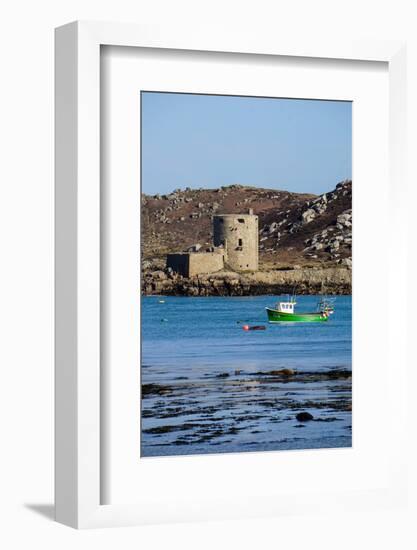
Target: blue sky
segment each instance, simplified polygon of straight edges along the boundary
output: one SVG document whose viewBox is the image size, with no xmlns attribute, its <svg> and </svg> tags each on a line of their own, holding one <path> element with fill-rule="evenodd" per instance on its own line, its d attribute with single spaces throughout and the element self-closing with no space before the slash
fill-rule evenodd
<svg viewBox="0 0 417 550">
<path fill-rule="evenodd" d="M 214 188 L 225 185 L 239 184 L 298 192 L 321 193 L 333 189 L 338 182 L 351 176 L 351 146 L 352 136 L 351 103 L 347 102 L 182 94 L 149 92 L 142 92 L 142 192 L 149 194 L 168 193 L 177 188 Z"/>
</svg>

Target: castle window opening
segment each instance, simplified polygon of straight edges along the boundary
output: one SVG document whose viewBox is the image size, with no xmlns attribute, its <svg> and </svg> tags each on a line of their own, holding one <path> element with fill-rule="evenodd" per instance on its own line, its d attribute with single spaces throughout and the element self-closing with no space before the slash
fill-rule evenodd
<svg viewBox="0 0 417 550">
<path fill-rule="evenodd" d="M 243 241 L 240 237 L 238 240 L 238 246 L 241 247 L 243 246 Z"/>
<path fill-rule="evenodd" d="M 245 223 L 245 220 L 243 218 L 239 218 L 238 221 L 240 223 Z"/>
</svg>

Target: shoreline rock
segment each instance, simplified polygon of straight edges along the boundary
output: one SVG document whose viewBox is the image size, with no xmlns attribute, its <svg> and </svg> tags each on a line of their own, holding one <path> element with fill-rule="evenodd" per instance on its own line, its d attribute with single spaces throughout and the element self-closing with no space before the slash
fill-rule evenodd
<svg viewBox="0 0 417 550">
<path fill-rule="evenodd" d="M 352 293 L 352 271 L 347 267 L 335 267 L 331 268 L 313 268 L 261 271 L 250 273 L 220 272 L 187 278 L 173 273 L 167 273 L 161 270 L 143 272 L 141 281 L 142 295 L 201 296 L 243 296 L 293 294 L 294 289 L 297 295 L 314 294 L 320 294 L 323 290 L 326 294 L 339 295 L 348 295 Z"/>
</svg>

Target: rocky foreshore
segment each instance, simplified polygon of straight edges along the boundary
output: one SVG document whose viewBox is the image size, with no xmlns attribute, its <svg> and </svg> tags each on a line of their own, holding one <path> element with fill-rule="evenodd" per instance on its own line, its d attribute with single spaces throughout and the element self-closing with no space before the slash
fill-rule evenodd
<svg viewBox="0 0 417 550">
<path fill-rule="evenodd" d="M 142 383 L 142 455 L 147 456 L 225 452 L 338 447 L 350 447 L 352 427 L 352 373 L 350 369 L 339 367 L 309 371 L 299 371 L 288 368 L 265 371 L 247 371 L 228 369 L 218 372 L 209 372 L 200 378 L 183 377 L 161 383 Z"/>
<path fill-rule="evenodd" d="M 297 268 L 282 270 L 261 271 L 249 273 L 239 273 L 224 271 L 187 278 L 181 276 L 168 270 L 145 270 L 142 274 L 142 295 L 207 296 L 240 296 L 272 294 L 276 295 L 296 292 L 298 294 L 318 294 L 323 291 L 327 294 L 349 295 L 352 291 L 352 276 L 350 267 L 333 267 L 331 268 Z"/>
</svg>

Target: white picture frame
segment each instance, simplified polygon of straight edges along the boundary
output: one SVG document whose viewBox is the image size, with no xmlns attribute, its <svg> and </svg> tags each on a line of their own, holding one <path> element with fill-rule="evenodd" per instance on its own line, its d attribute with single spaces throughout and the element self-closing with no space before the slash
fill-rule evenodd
<svg viewBox="0 0 417 550">
<path fill-rule="evenodd" d="M 376 41 L 351 42 L 347 41 L 334 42 L 299 40 L 281 42 L 279 37 L 254 33 L 250 36 L 217 28 L 215 37 L 209 28 L 176 29 L 107 23 L 75 22 L 56 29 L 56 322 L 56 521 L 78 528 L 128 525 L 158 521 L 154 514 L 146 514 L 134 504 L 101 504 L 101 452 L 100 351 L 101 322 L 100 249 L 100 49 L 102 45 L 236 53 L 341 60 L 381 61 L 389 64 L 389 127 L 390 187 L 393 222 L 397 235 L 406 236 L 406 227 L 399 208 L 401 194 L 406 185 L 404 172 L 406 143 L 405 132 L 405 44 L 400 42 Z M 337 505 L 357 507 L 359 501 L 365 506 L 373 506 L 378 502 L 388 505 L 405 499 L 406 478 L 402 467 L 406 460 L 401 429 L 396 440 L 397 450 L 390 458 L 390 470 L 385 491 L 364 491 L 356 495 L 340 495 Z M 405 414 L 403 397 L 406 392 L 406 347 L 399 342 L 398 365 L 392 384 L 400 419 Z M 336 501 L 323 498 L 321 503 L 315 493 L 304 497 L 304 510 L 310 505 L 318 509 L 336 505 Z M 215 501 L 216 517 L 238 517 L 246 511 L 238 506 L 232 514 L 225 507 L 230 506 Z M 406 254 L 406 247 L 399 247 L 391 261 L 395 264 L 402 263 Z M 175 501 L 171 512 L 164 513 L 164 520 L 190 519 L 175 512 Z M 275 503 L 270 513 L 286 512 L 289 503 Z M 407 294 L 405 278 L 396 297 L 400 300 Z"/>
</svg>

